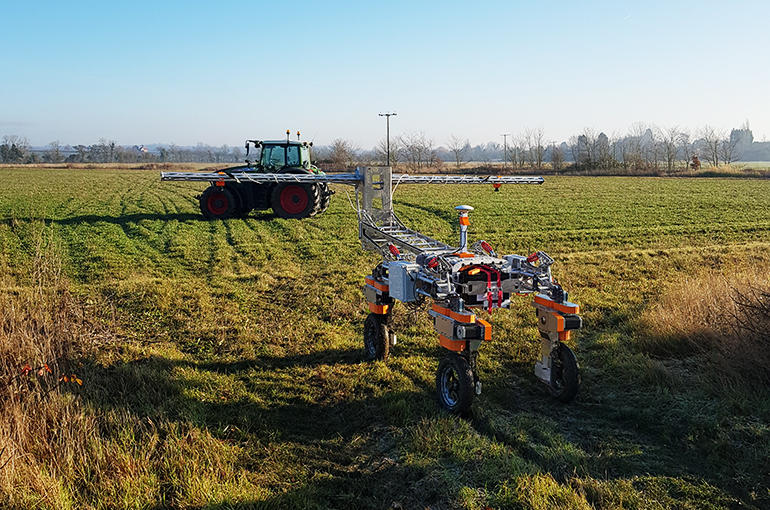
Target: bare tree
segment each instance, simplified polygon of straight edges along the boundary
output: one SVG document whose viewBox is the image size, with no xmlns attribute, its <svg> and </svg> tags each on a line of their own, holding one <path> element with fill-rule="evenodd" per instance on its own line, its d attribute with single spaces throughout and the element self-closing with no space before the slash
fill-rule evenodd
<svg viewBox="0 0 770 510">
<path fill-rule="evenodd" d="M 644 165 L 643 140 L 648 128 L 643 124 L 639 122 L 632 124 L 629 136 L 626 137 L 624 151 L 624 161 L 627 162 L 625 166 L 629 167 L 635 170 L 641 169 Z"/>
<path fill-rule="evenodd" d="M 658 129 L 664 156 L 667 165 L 667 169 L 669 173 L 673 172 L 677 157 L 679 142 L 681 133 L 678 127 L 675 126 L 664 129 Z"/>
<path fill-rule="evenodd" d="M 580 170 L 580 145 L 578 137 L 573 135 L 569 138 L 568 143 L 573 162 L 574 162 L 575 169 Z"/>
<path fill-rule="evenodd" d="M 614 167 L 615 163 L 612 153 L 611 145 L 609 137 L 604 132 L 600 132 L 596 139 L 594 146 L 595 148 L 595 154 L 594 158 L 597 166 L 606 169 L 610 169 Z"/>
<path fill-rule="evenodd" d="M 452 134 L 449 140 L 448 145 L 449 151 L 453 154 L 455 159 L 456 165 L 459 168 L 464 158 L 466 150 L 469 145 L 469 140 L 463 140 L 453 134 Z"/>
<path fill-rule="evenodd" d="M 561 170 L 563 166 L 564 162 L 564 155 L 560 147 L 555 144 L 557 143 L 553 142 L 551 144 L 551 159 L 552 169 L 557 172 Z"/>
<path fill-rule="evenodd" d="M 706 125 L 701 129 L 700 134 L 704 144 L 706 151 L 705 157 L 708 162 L 715 167 L 719 165 L 720 157 L 720 144 L 724 136 L 714 128 L 708 125 Z"/>
<path fill-rule="evenodd" d="M 658 170 L 658 165 L 660 146 L 656 134 L 657 128 L 651 126 L 646 128 L 640 140 L 643 157 L 646 168 Z"/>
<path fill-rule="evenodd" d="M 378 143 L 374 150 L 375 156 L 380 163 L 386 166 L 388 159 L 388 141 L 383 137 Z M 390 140 L 389 146 L 390 152 L 390 157 L 389 159 L 392 167 L 396 167 L 398 163 L 401 152 L 398 138 Z"/>
<path fill-rule="evenodd" d="M 531 128 L 526 128 L 520 138 L 521 139 L 523 151 L 522 152 L 523 159 L 522 162 L 522 166 L 526 165 L 531 166 L 533 165 L 533 143 L 534 134 Z"/>
<path fill-rule="evenodd" d="M 489 159 L 493 160 L 503 156 L 503 145 L 496 142 L 492 141 L 486 144 L 485 150 L 489 155 Z"/>
<path fill-rule="evenodd" d="M 355 149 L 351 142 L 340 138 L 333 140 L 330 147 L 329 158 L 332 163 L 337 167 L 344 168 L 352 167 L 354 164 Z"/>
<path fill-rule="evenodd" d="M 536 168 L 541 169 L 545 151 L 544 133 L 542 128 L 536 128 L 531 132 L 532 140 L 532 152 L 533 150 L 532 158 Z"/>
<path fill-rule="evenodd" d="M 414 170 L 418 170 L 430 163 L 435 157 L 435 152 L 433 148 L 433 141 L 427 138 L 423 132 L 409 134 L 398 136 L 398 142 L 405 161 L 410 168 Z"/>
<path fill-rule="evenodd" d="M 719 146 L 719 153 L 723 162 L 729 164 L 739 157 L 737 146 L 739 141 L 738 137 L 731 136 L 727 137 L 720 141 Z"/>
<path fill-rule="evenodd" d="M 690 141 L 690 135 L 687 131 L 683 130 L 679 132 L 678 143 L 678 152 L 680 156 L 683 163 L 683 170 L 687 170 L 689 167 L 689 163 L 693 155 L 692 152 L 692 145 Z"/>
<path fill-rule="evenodd" d="M 63 161 L 63 158 L 61 154 L 61 147 L 59 142 L 60 141 L 56 140 L 49 143 L 46 151 L 43 156 L 43 161 L 50 163 L 59 163 Z"/>
<path fill-rule="evenodd" d="M 593 130 L 589 128 L 585 128 L 582 134 L 577 137 L 577 154 L 576 165 L 584 169 L 590 169 L 596 166 L 597 160 L 597 138 Z"/>
<path fill-rule="evenodd" d="M 517 136 L 513 137 L 512 136 L 511 145 L 509 149 L 512 165 L 515 168 L 520 168 L 524 166 L 525 162 L 525 141 L 522 136 Z"/>
</svg>

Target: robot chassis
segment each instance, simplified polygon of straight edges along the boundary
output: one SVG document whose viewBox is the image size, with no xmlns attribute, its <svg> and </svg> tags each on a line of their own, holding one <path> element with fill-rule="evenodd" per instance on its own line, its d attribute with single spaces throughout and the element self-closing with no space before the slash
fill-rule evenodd
<svg viewBox="0 0 770 510">
<path fill-rule="evenodd" d="M 363 290 L 370 312 L 365 321 L 363 334 L 365 353 L 369 360 L 385 360 L 397 340 L 391 325 L 391 314 L 396 301 L 417 305 L 428 299 L 433 301 L 429 313 L 445 354 L 437 367 L 436 384 L 439 404 L 450 413 L 464 415 L 469 413 L 474 396 L 482 392 L 477 365 L 478 349 L 492 338 L 492 324 L 476 315 L 475 310 L 510 308 L 512 297 L 532 294 L 541 341 L 541 357 L 535 364 L 535 376 L 547 385 L 552 395 L 563 402 L 569 402 L 576 396 L 580 381 L 577 361 L 573 352 L 564 342 L 570 339 L 570 331 L 582 328 L 579 306 L 569 301 L 567 293 L 551 276 L 552 258 L 540 250 L 528 256 L 514 255 L 498 256 L 489 244 L 482 240 L 468 246 L 467 234 L 472 206 L 458 205 L 460 236 L 459 247 L 453 247 L 408 228 L 396 216 L 392 207 L 393 185 L 422 183 L 493 184 L 496 192 L 503 183 L 542 184 L 542 177 L 507 176 L 487 177 L 442 175 L 438 176 L 419 176 L 392 174 L 390 167 L 368 167 L 346 174 L 305 175 L 244 172 L 174 172 L 162 174 L 162 180 L 208 181 L 221 186 L 225 181 L 265 183 L 297 182 L 302 184 L 343 183 L 355 186 L 360 240 L 364 249 L 378 253 L 384 258 L 365 279 Z"/>
</svg>

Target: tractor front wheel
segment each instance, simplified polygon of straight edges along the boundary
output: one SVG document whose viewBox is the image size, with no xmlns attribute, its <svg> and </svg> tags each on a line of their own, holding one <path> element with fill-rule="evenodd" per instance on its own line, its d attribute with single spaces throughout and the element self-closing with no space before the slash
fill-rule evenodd
<svg viewBox="0 0 770 510">
<path fill-rule="evenodd" d="M 573 400 L 577 394 L 580 385 L 579 368 L 574 352 L 567 346 L 560 342 L 551 354 L 551 371 L 549 388 L 552 395 L 561 401 L 567 403 Z"/>
<path fill-rule="evenodd" d="M 273 210 L 276 215 L 282 218 L 293 219 L 300 219 L 308 217 L 312 215 L 317 211 L 320 200 L 318 187 L 312 184 L 288 183 L 283 183 L 275 186 L 271 194 L 271 205 Z"/>
<path fill-rule="evenodd" d="M 364 338 L 364 347 L 366 359 L 370 361 L 377 360 L 384 360 L 388 358 L 392 333 L 387 324 L 387 316 L 371 313 L 365 319 L 363 336 Z"/>
<path fill-rule="evenodd" d="M 449 412 L 456 415 L 464 416 L 469 413 L 473 401 L 475 388 L 473 372 L 467 359 L 460 355 L 452 353 L 442 359 L 437 370 L 436 379 L 437 394 L 440 405 Z"/>
<path fill-rule="evenodd" d="M 238 201 L 234 193 L 224 187 L 211 186 L 202 193 L 199 201 L 200 209 L 203 215 L 207 219 L 224 219 L 233 217 L 238 213 L 239 207 Z"/>
</svg>

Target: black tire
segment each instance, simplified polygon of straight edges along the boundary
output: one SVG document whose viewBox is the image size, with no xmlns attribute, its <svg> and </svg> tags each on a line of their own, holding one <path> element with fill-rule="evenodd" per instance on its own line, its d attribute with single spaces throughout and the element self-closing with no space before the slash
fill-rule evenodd
<svg viewBox="0 0 770 510">
<path fill-rule="evenodd" d="M 316 185 L 310 184 L 288 183 L 283 183 L 275 186 L 272 191 L 271 196 L 271 206 L 275 214 L 281 218 L 294 219 L 301 219 L 314 215 L 317 211 L 320 200 L 320 196 Z"/>
<path fill-rule="evenodd" d="M 576 396 L 579 390 L 580 382 L 579 368 L 575 354 L 569 347 L 560 342 L 557 347 L 552 351 L 551 358 L 551 380 L 549 385 L 549 389 L 552 395 L 562 402 L 567 403 L 572 401 Z"/>
<path fill-rule="evenodd" d="M 251 205 L 251 201 L 249 195 L 250 191 L 248 187 L 241 185 L 233 188 L 231 191 L 236 197 L 238 202 L 238 208 L 236 212 L 237 216 L 241 218 L 245 217 L 249 214 L 252 209 Z"/>
<path fill-rule="evenodd" d="M 233 217 L 237 215 L 240 206 L 238 197 L 225 187 L 211 186 L 201 194 L 199 202 L 201 212 L 206 219 L 224 219 Z"/>
<path fill-rule="evenodd" d="M 387 324 L 386 316 L 370 313 L 365 320 L 363 333 L 364 341 L 364 351 L 366 359 L 370 361 L 379 360 L 386 360 L 389 355 L 391 333 Z"/>
<path fill-rule="evenodd" d="M 441 360 L 436 375 L 436 386 L 439 403 L 446 411 L 459 416 L 466 416 L 470 411 L 475 393 L 475 385 L 472 371 L 467 359 L 453 352 Z"/>
<path fill-rule="evenodd" d="M 323 194 L 322 193 L 322 187 L 326 184 L 312 185 L 312 188 L 314 204 L 313 210 L 309 213 L 311 217 L 321 213 L 324 209 L 322 207 Z"/>
<path fill-rule="evenodd" d="M 331 197 L 333 193 L 329 188 L 327 184 L 324 183 L 320 185 L 320 209 L 318 212 L 318 214 L 322 213 L 327 210 L 330 203 Z"/>
</svg>

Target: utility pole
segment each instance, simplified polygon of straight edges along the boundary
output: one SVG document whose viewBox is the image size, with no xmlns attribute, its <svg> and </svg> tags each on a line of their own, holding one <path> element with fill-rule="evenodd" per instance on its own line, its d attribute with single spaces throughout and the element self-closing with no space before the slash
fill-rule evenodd
<svg viewBox="0 0 770 510">
<path fill-rule="evenodd" d="M 389 133 L 389 120 L 391 116 L 396 116 L 398 113 L 393 112 L 391 113 L 379 113 L 378 115 L 382 117 L 386 117 L 386 140 L 387 162 L 387 166 L 390 166 L 390 156 Z"/>
<path fill-rule="evenodd" d="M 509 133 L 505 133 L 500 135 L 503 136 L 504 140 L 504 149 L 503 168 L 506 168 L 507 164 L 507 136 L 511 136 L 510 135 Z"/>
</svg>

